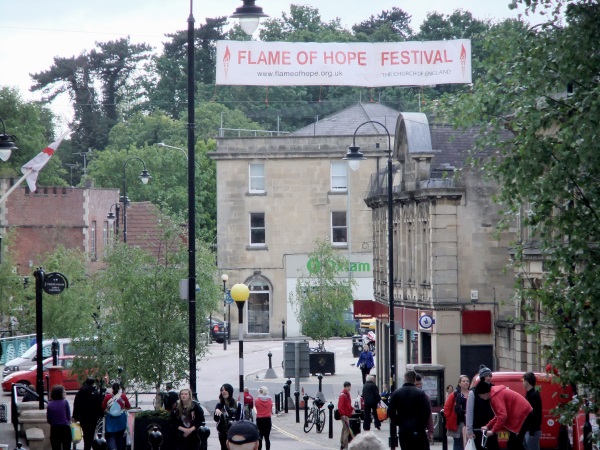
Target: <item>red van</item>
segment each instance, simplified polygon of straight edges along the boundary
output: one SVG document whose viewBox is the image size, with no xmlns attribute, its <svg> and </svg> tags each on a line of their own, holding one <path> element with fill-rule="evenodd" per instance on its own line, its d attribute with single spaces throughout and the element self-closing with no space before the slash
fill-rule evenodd
<svg viewBox="0 0 600 450">
<path fill-rule="evenodd" d="M 568 401 L 571 396 L 571 390 L 564 388 L 558 384 L 552 382 L 552 375 L 545 373 L 535 373 L 536 379 L 536 389 L 539 389 L 542 402 L 542 419 L 540 444 L 540 448 L 545 449 L 559 449 L 559 431 L 561 427 L 565 437 L 567 436 L 567 428 L 560 425 L 557 419 L 550 411 L 556 407 L 559 403 Z M 523 376 L 525 372 L 493 372 L 492 377 L 492 384 L 497 386 L 503 385 L 520 394 L 525 397 L 526 393 L 523 384 Z M 508 437 L 508 431 L 498 433 L 500 447 L 505 449 Z M 477 385 L 479 378 L 477 377 L 472 386 Z"/>
</svg>

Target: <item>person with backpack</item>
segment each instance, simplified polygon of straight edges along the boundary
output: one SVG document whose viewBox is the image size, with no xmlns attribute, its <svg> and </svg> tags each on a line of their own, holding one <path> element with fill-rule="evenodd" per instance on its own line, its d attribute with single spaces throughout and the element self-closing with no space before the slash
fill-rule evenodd
<svg viewBox="0 0 600 450">
<path fill-rule="evenodd" d="M 446 427 L 449 436 L 452 436 L 454 441 L 453 450 L 463 450 L 464 446 L 463 439 L 463 431 L 466 421 L 466 406 L 469 393 L 470 379 L 465 375 L 460 375 L 456 389 L 448 396 L 444 405 L 444 416 L 446 419 Z"/>
<path fill-rule="evenodd" d="M 119 396 L 120 387 L 119 383 L 112 383 L 112 393 L 106 394 L 102 403 L 102 408 L 105 412 L 105 435 L 108 445 L 108 450 L 126 450 L 127 415 L 126 410 L 132 407 L 126 395 L 122 392 Z"/>
<path fill-rule="evenodd" d="M 171 416 L 177 430 L 178 444 L 178 450 L 196 450 L 200 442 L 198 434 L 199 428 L 204 425 L 205 419 L 203 411 L 199 403 L 193 400 L 191 390 L 186 388 L 179 392 L 178 400 L 173 406 L 171 412 Z"/>
</svg>

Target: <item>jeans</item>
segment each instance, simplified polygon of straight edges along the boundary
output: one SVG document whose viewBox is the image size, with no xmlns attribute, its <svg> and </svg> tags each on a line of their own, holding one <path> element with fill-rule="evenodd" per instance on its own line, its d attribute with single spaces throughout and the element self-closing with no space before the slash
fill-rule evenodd
<svg viewBox="0 0 600 450">
<path fill-rule="evenodd" d="M 125 432 L 126 430 L 115 432 L 106 432 L 105 435 L 107 442 L 109 450 L 126 450 L 126 439 Z"/>
<path fill-rule="evenodd" d="M 453 450 L 463 450 L 464 448 L 463 437 L 461 436 L 457 438 L 455 436 L 453 439 Z"/>
<path fill-rule="evenodd" d="M 371 428 L 371 419 L 374 418 L 375 427 L 380 429 L 381 423 L 378 418 L 376 408 L 377 410 L 377 405 L 374 406 L 365 404 L 364 409 L 364 416 L 363 429 L 368 432 Z"/>
<path fill-rule="evenodd" d="M 537 430 L 532 436 L 529 431 L 525 435 L 525 448 L 528 450 L 540 450 L 540 444 L 541 430 Z"/>
</svg>

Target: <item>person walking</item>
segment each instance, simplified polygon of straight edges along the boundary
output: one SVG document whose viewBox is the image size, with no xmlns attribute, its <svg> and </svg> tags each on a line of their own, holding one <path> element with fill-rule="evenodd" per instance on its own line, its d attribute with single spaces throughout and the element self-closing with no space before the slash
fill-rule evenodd
<svg viewBox="0 0 600 450">
<path fill-rule="evenodd" d="M 214 418 L 215 422 L 217 422 L 217 429 L 219 441 L 221 446 L 221 450 L 227 450 L 227 437 L 229 429 L 233 423 L 239 421 L 242 416 L 242 405 L 233 398 L 233 388 L 231 384 L 225 383 L 220 387 L 219 402 L 215 407 Z"/>
<path fill-rule="evenodd" d="M 95 379 L 89 376 L 75 396 L 74 400 L 73 415 L 73 419 L 81 424 L 84 446 L 84 450 L 91 450 L 92 443 L 95 438 L 95 431 L 98 421 L 103 417 L 102 402 L 102 397 L 95 387 Z"/>
<path fill-rule="evenodd" d="M 105 412 L 105 435 L 108 445 L 108 450 L 126 450 L 127 417 L 127 410 L 131 408 L 130 402 L 123 391 L 119 396 L 120 386 L 118 382 L 112 383 L 112 393 L 107 393 L 104 398 L 102 404 L 102 408 Z"/>
<path fill-rule="evenodd" d="M 375 377 L 372 375 L 367 375 L 366 382 L 363 386 L 362 395 L 364 403 L 364 418 L 363 429 L 366 431 L 370 430 L 371 426 L 371 418 L 374 417 L 375 428 L 379 430 L 381 427 L 381 423 L 377 415 L 377 408 L 381 398 L 378 388 L 374 381 Z"/>
<path fill-rule="evenodd" d="M 487 383 L 479 383 L 475 388 L 475 394 L 485 400 L 489 400 L 494 414 L 494 418 L 482 428 L 482 432 L 488 437 L 494 435 L 503 430 L 507 430 L 510 432 L 507 444 L 507 450 L 523 450 L 524 424 L 527 417 L 533 409 L 527 400 L 521 395 L 511 390 L 504 385 L 492 386 Z"/>
<path fill-rule="evenodd" d="M 271 417 L 272 413 L 273 401 L 268 392 L 268 388 L 264 386 L 261 386 L 258 391 L 258 395 L 254 401 L 254 405 L 256 409 L 256 423 L 260 436 L 258 450 L 262 450 L 262 441 L 265 440 L 265 449 L 270 450 L 270 434 L 272 426 L 272 421 Z"/>
<path fill-rule="evenodd" d="M 466 410 L 467 398 L 469 394 L 470 379 L 465 375 L 461 375 L 458 381 L 456 390 L 451 393 L 447 398 L 444 405 L 444 416 L 446 419 L 446 427 L 449 436 L 452 436 L 454 441 L 453 450 L 463 450 L 464 446 L 463 439 L 463 431 L 466 421 Z"/>
<path fill-rule="evenodd" d="M 539 391 L 535 389 L 536 383 L 536 378 L 534 372 L 526 372 L 523 376 L 523 384 L 526 391 L 526 399 L 532 407 L 532 411 L 527 418 L 524 426 L 525 436 L 524 435 L 525 447 L 528 450 L 540 450 L 541 425 L 542 421 L 542 401 Z"/>
<path fill-rule="evenodd" d="M 469 393 L 467 400 L 466 423 L 467 433 L 466 431 L 467 439 L 473 439 L 477 450 L 483 450 L 482 443 L 482 433 L 481 428 L 487 424 L 494 416 L 491 406 L 489 401 L 482 400 L 479 396 L 475 395 L 474 388 L 472 388 Z M 473 378 L 472 386 L 478 377 L 480 383 L 484 382 L 493 386 L 492 381 L 492 372 L 489 368 L 482 364 L 479 369 L 478 375 Z M 487 437 L 486 450 L 500 450 L 497 434 Z"/>
<path fill-rule="evenodd" d="M 402 387 L 393 392 L 389 399 L 388 414 L 392 426 L 397 426 L 400 445 L 402 450 L 429 450 L 429 440 L 426 431 L 431 413 L 431 404 L 427 396 L 424 391 L 416 387 L 415 383 L 417 374 L 413 371 L 407 371 L 404 376 L 404 383 Z"/>
<path fill-rule="evenodd" d="M 349 381 L 345 381 L 343 385 L 343 389 L 339 395 L 337 408 L 339 412 L 342 424 L 342 427 L 340 441 L 340 450 L 347 450 L 351 434 L 350 423 L 350 419 L 354 413 L 354 409 L 352 405 L 351 393 L 351 384 Z"/>
<path fill-rule="evenodd" d="M 254 398 L 250 393 L 248 387 L 244 387 L 243 401 L 244 409 L 244 414 L 243 416 L 245 420 L 253 421 Z"/>
<path fill-rule="evenodd" d="M 358 366 L 361 371 L 362 375 L 362 381 L 364 385 L 366 381 L 366 377 L 374 366 L 374 360 L 373 355 L 369 348 L 365 346 L 362 351 L 356 364 L 357 368 Z"/>
<path fill-rule="evenodd" d="M 66 398 L 64 387 L 61 385 L 56 385 L 51 388 L 50 401 L 47 407 L 47 421 L 50 425 L 50 441 L 52 450 L 69 450 L 72 442 L 70 422 L 71 424 L 71 413 L 69 404 Z"/>
<path fill-rule="evenodd" d="M 177 436 L 178 450 L 197 450 L 200 442 L 198 434 L 198 429 L 205 423 L 205 419 L 203 411 L 199 403 L 193 400 L 191 389 L 182 389 L 179 393 L 177 402 L 172 406 L 171 415 L 175 427 L 177 431 Z"/>
</svg>

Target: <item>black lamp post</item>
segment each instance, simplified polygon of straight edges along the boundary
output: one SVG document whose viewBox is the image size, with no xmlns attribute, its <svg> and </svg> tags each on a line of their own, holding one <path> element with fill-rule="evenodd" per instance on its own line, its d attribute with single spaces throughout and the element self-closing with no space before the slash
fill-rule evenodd
<svg viewBox="0 0 600 450">
<path fill-rule="evenodd" d="M 236 284 L 231 289 L 231 295 L 233 299 L 238 307 L 238 331 L 239 353 L 239 391 L 242 395 L 244 388 L 244 371 L 243 348 L 243 308 L 249 296 L 249 288 L 244 284 Z"/>
<path fill-rule="evenodd" d="M 3 131 L 0 135 L 0 160 L 5 161 L 9 159 L 11 155 L 13 150 L 18 150 L 14 142 L 16 140 L 16 136 L 12 135 L 7 135 L 5 125 L 3 120 L 0 116 L 0 122 L 2 123 Z"/>
<path fill-rule="evenodd" d="M 119 226 L 120 204 L 118 203 L 114 203 L 110 208 L 107 218 L 109 225 L 112 229 L 113 224 L 115 224 L 115 228 L 114 229 L 115 235 L 118 235 Z M 115 207 L 115 213 L 112 212 L 113 206 Z"/>
<path fill-rule="evenodd" d="M 358 126 L 354 132 L 352 145 L 343 159 L 348 160 L 351 164 L 358 161 L 366 159 L 360 151 L 360 147 L 356 146 L 356 134 L 361 127 L 366 124 L 371 123 L 379 125 L 386 131 L 388 138 L 387 191 L 387 211 L 388 233 L 388 291 L 389 313 L 389 336 L 390 348 L 389 352 L 390 376 L 390 393 L 396 390 L 396 362 L 397 358 L 396 351 L 396 345 L 394 307 L 394 271 L 393 257 L 394 253 L 393 230 L 393 168 L 391 142 L 391 137 L 389 131 L 382 123 L 375 121 L 367 121 Z M 395 426 L 390 426 L 390 448 L 396 448 L 397 439 Z"/>
<path fill-rule="evenodd" d="M 137 157 L 130 157 L 124 162 L 123 167 L 123 202 L 124 206 L 123 221 L 123 242 L 126 243 L 127 241 L 127 191 L 127 187 L 126 168 L 129 161 L 136 160 L 140 161 L 143 165 L 143 170 L 139 177 L 143 184 L 147 184 L 151 177 L 146 168 L 146 164 L 141 158 Z"/>
<path fill-rule="evenodd" d="M 223 349 L 227 351 L 227 344 L 228 332 L 229 332 L 227 324 L 227 312 L 226 303 L 227 297 L 226 284 L 228 280 L 228 274 L 222 274 L 221 279 L 223 283 L 223 307 L 224 315 L 223 324 L 224 328 Z"/>
<path fill-rule="evenodd" d="M 187 85 L 188 103 L 187 145 L 188 165 L 188 277 L 189 325 L 189 380 L 193 398 L 197 399 L 196 384 L 196 295 L 195 290 L 196 276 L 195 221 L 195 109 L 194 40 L 194 31 L 193 0 L 190 0 L 190 11 L 188 19 L 187 62 L 187 71 L 188 81 Z M 266 16 L 260 7 L 255 5 L 255 0 L 244 0 L 242 7 L 237 8 L 232 17 L 240 18 L 240 25 L 244 27 L 244 31 L 248 34 L 252 34 L 258 26 L 260 18 Z M 259 19 L 252 21 L 256 24 L 252 30 L 248 25 L 252 18 Z"/>
</svg>

